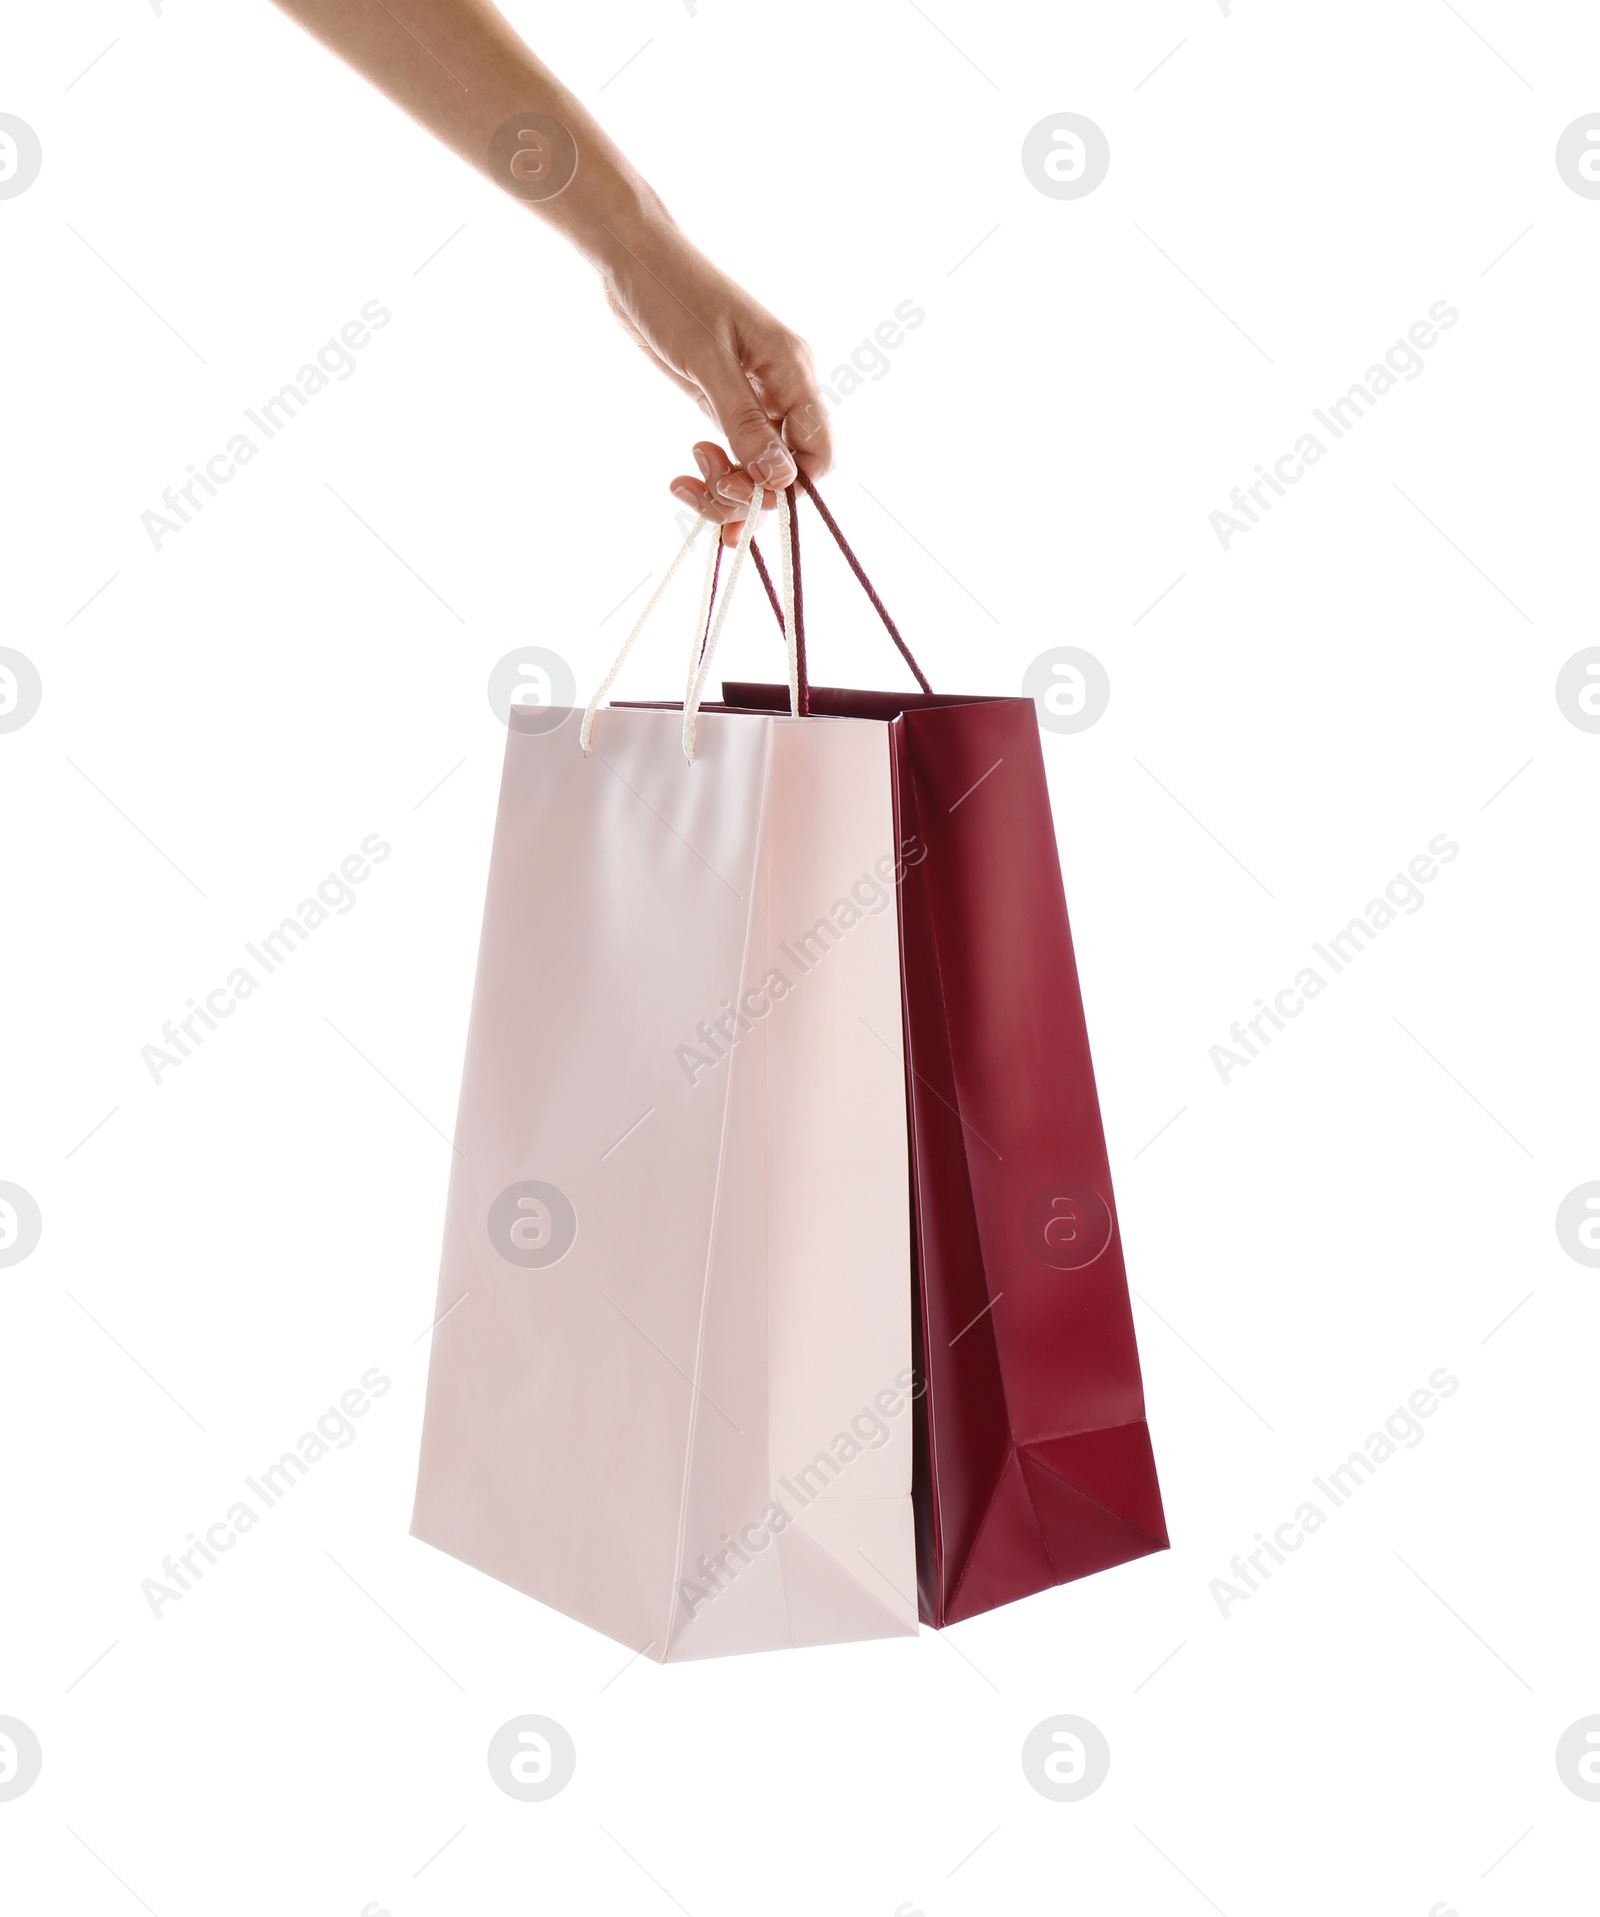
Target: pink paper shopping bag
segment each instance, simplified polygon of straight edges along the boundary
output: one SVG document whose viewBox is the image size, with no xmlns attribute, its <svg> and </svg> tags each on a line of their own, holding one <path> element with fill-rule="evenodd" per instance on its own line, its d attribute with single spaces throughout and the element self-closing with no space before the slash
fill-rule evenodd
<svg viewBox="0 0 1600 1917">
<path fill-rule="evenodd" d="M 714 712 L 700 716 L 689 763 L 683 712 L 631 708 L 602 711 L 585 757 L 577 713 L 512 709 L 455 1143 L 413 1530 L 421 1538 L 657 1660 L 915 1633 L 910 1217 L 888 726 L 878 721 Z"/>
</svg>

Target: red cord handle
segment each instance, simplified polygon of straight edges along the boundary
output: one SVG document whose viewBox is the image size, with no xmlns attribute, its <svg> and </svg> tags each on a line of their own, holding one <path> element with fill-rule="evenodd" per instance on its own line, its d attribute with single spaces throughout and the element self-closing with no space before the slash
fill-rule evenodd
<svg viewBox="0 0 1600 1917">
<path fill-rule="evenodd" d="M 798 483 L 806 491 L 880 618 L 923 692 L 932 694 L 933 688 L 912 654 L 900 632 L 813 482 L 803 470 L 798 470 Z M 799 593 L 798 547 L 796 534 L 795 551 L 797 626 Z M 804 699 L 805 679 L 802 658 L 801 682 Z M 791 526 L 797 522 L 798 513 L 791 513 Z M 795 506 L 791 487 L 791 506 Z"/>
<path fill-rule="evenodd" d="M 923 692 L 934 691 L 810 477 L 800 470 L 797 484 L 806 491 Z M 798 673 L 799 710 L 802 715 L 810 712 L 810 690 L 806 656 L 798 524 L 799 520 L 796 486 L 786 489 L 790 507 L 790 540 L 794 590 L 795 632 Z M 782 609 L 768 566 L 753 540 L 749 550 L 781 631 L 784 623 Z M 711 599 L 714 604 L 716 588 L 716 570 L 720 570 L 720 552 L 713 579 Z"/>
</svg>

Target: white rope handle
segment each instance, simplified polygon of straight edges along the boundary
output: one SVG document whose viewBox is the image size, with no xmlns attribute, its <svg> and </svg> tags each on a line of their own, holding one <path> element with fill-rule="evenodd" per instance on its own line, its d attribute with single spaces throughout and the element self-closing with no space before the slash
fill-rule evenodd
<svg viewBox="0 0 1600 1917">
<path fill-rule="evenodd" d="M 721 529 L 719 525 L 713 527 L 713 536 L 708 546 L 703 570 L 701 595 L 691 639 L 688 669 L 691 677 L 695 669 L 701 644 L 708 633 L 712 593 L 717 579 L 719 555 L 721 551 Z"/>
<path fill-rule="evenodd" d="M 724 595 L 718 608 L 702 654 L 692 664 L 684 702 L 683 747 L 686 761 L 692 765 L 696 749 L 698 709 L 742 566 L 750 545 L 763 503 L 763 487 L 755 482 L 747 518 L 741 529 Z"/>
<path fill-rule="evenodd" d="M 763 502 L 763 489 L 755 484 L 749 511 L 734 552 L 724 593 L 707 634 L 707 618 L 721 537 L 719 526 L 707 553 L 698 612 L 693 632 L 685 697 L 682 740 L 686 761 L 692 765 L 696 749 L 698 711 L 736 583 L 758 522 Z M 708 520 L 700 518 L 688 534 L 633 625 L 610 668 L 586 706 L 578 739 L 585 758 L 592 754 L 594 725 L 599 706 L 614 684 L 640 633 Z M 783 626 L 787 657 L 791 716 L 799 714 L 798 658 L 794 606 L 794 583 L 788 498 L 781 489 L 776 492 L 781 548 Z M 707 635 L 701 652 L 701 634 Z"/>
<path fill-rule="evenodd" d="M 776 497 L 780 544 L 781 584 L 783 627 L 787 656 L 791 716 L 799 717 L 799 676 L 794 597 L 794 575 L 791 524 L 791 509 L 787 492 L 780 489 Z"/>
<path fill-rule="evenodd" d="M 592 751 L 592 737 L 597 709 L 615 682 L 639 635 L 683 561 L 708 521 L 700 517 L 686 537 L 627 636 L 609 670 L 587 705 L 580 729 L 579 740 L 583 756 L 588 758 Z M 703 592 L 701 614 L 703 620 L 705 607 Z M 709 571 L 705 591 L 709 593 Z M 715 552 L 715 540 L 708 561 Z"/>
</svg>

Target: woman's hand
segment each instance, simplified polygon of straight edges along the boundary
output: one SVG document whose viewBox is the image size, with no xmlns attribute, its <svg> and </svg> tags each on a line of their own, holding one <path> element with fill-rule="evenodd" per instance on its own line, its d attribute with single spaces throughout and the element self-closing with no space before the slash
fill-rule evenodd
<svg viewBox="0 0 1600 1917">
<path fill-rule="evenodd" d="M 807 345 L 701 255 L 662 214 L 662 225 L 631 242 L 612 237 L 602 272 L 607 299 L 620 322 L 651 360 L 720 427 L 726 444 L 704 440 L 693 448 L 700 478 L 679 475 L 670 490 L 684 505 L 725 526 L 724 539 L 733 542 L 749 508 L 754 482 L 760 483 L 768 497 L 793 482 L 797 462 L 811 478 L 823 476 L 831 467 L 831 437 Z"/>
</svg>

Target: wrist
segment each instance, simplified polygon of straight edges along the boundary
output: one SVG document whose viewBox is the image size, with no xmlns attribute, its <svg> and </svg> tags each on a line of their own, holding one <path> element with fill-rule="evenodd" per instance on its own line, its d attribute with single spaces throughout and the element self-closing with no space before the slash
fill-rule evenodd
<svg viewBox="0 0 1600 1917">
<path fill-rule="evenodd" d="M 662 256 L 675 243 L 682 244 L 682 236 L 655 191 L 602 136 L 599 141 L 581 141 L 579 169 L 567 191 L 538 208 L 605 278 L 617 275 L 633 263 Z"/>
</svg>

